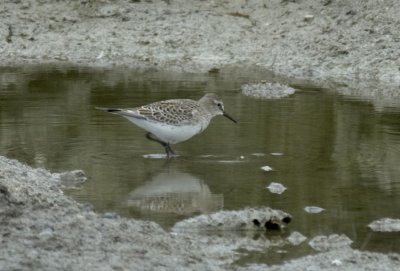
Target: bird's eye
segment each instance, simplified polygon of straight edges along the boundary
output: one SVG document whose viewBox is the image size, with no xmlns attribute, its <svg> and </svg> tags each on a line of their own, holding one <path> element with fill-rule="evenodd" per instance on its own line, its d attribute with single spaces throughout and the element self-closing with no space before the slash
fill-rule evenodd
<svg viewBox="0 0 400 271">
<path fill-rule="evenodd" d="M 217 103 L 217 106 L 220 107 L 223 105 L 221 103 Z"/>
</svg>

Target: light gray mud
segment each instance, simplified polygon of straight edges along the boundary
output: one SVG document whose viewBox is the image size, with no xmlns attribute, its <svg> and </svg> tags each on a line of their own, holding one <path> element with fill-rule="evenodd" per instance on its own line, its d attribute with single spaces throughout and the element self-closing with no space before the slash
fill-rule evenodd
<svg viewBox="0 0 400 271">
<path fill-rule="evenodd" d="M 387 255 L 366 252 L 362 252 L 355 250 L 341 248 L 343 249 L 321 253 L 300 258 L 289 262 L 279 266 L 272 266 L 270 267 L 266 266 L 262 270 L 260 265 L 250 266 L 237 269 L 243 271 L 243 270 L 256 271 L 260 270 L 271 271 L 296 271 L 300 270 L 315 271 L 323 270 L 326 271 L 338 271 L 336 270 L 351 271 L 380 270 L 389 271 L 397 270 L 400 259 L 399 254 Z"/>
<path fill-rule="evenodd" d="M 100 1 L 4 0 L 0 6 L 2 21 L 0 28 L 0 57 L 3 65 L 21 63 L 66 62 L 94 66 L 124 65 L 136 68 L 142 67 L 184 71 L 202 72 L 229 65 L 238 66 L 259 66 L 283 75 L 316 80 L 334 79 L 339 82 L 347 80 L 374 80 L 386 83 L 400 84 L 399 58 L 400 54 L 399 6 L 397 0 L 358 0 L 354 1 L 338 0 L 310 0 L 188 1 L 181 0 L 153 1 L 104 0 Z"/>
<path fill-rule="evenodd" d="M 3 66 L 16 66 L 28 64 L 63 63 L 94 67 L 124 66 L 143 69 L 150 68 L 188 72 L 218 71 L 228 67 L 257 67 L 297 79 L 307 79 L 321 86 L 334 86 L 342 93 L 361 96 L 372 101 L 378 109 L 400 104 L 398 87 L 400 83 L 400 33 L 399 22 L 400 6 L 396 0 L 344 0 L 196 1 L 174 0 L 167 1 L 89 0 L 74 1 L 30 0 L 2 0 L 0 6 L 0 60 Z M 122 218 L 115 215 L 95 214 L 88 205 L 79 204 L 64 195 L 60 188 L 62 181 L 59 176 L 42 169 L 34 169 L 0 156 L 0 270 L 203 270 L 236 269 L 231 265 L 238 256 L 236 250 L 243 247 L 240 242 L 230 242 L 238 239 L 200 237 L 195 234 L 167 233 L 154 223 Z M 260 270 L 395 270 L 400 264 L 399 256 L 356 251 L 349 249 L 335 250 L 301 258 L 279 266 L 248 266 L 243 269 Z"/>
</svg>

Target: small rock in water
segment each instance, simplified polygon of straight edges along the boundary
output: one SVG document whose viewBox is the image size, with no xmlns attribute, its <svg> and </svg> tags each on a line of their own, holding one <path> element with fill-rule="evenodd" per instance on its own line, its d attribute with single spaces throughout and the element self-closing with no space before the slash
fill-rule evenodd
<svg viewBox="0 0 400 271">
<path fill-rule="evenodd" d="M 161 154 L 147 154 L 143 155 L 144 158 L 153 159 L 163 159 L 167 158 L 167 155 L 163 153 Z"/>
<path fill-rule="evenodd" d="M 61 173 L 55 173 L 55 174 L 63 185 L 70 186 L 74 186 L 74 185 L 82 183 L 86 181 L 87 179 L 83 170 L 72 170 L 74 171 L 70 171 Z"/>
<path fill-rule="evenodd" d="M 276 156 L 281 156 L 284 154 L 279 152 L 278 152 L 275 152 L 271 153 L 271 155 Z"/>
<path fill-rule="evenodd" d="M 373 230 L 373 231 L 382 232 L 396 232 L 400 231 L 400 219 L 386 218 L 384 218 L 374 221 L 367 226 Z"/>
<path fill-rule="evenodd" d="M 265 171 L 266 171 L 266 172 L 274 170 L 273 169 L 273 168 L 269 166 L 264 166 L 260 168 Z"/>
<path fill-rule="evenodd" d="M 281 98 L 286 97 L 292 95 L 295 91 L 296 90 L 288 86 L 277 83 L 260 82 L 262 83 L 245 84 L 241 86 L 242 93 L 247 96 L 259 98 Z"/>
<path fill-rule="evenodd" d="M 309 213 L 319 213 L 325 210 L 326 209 L 320 208 L 322 207 L 312 206 L 308 206 L 304 208 L 305 211 Z"/>
<path fill-rule="evenodd" d="M 300 244 L 306 240 L 308 238 L 306 237 L 300 233 L 298 232 L 292 232 L 288 238 L 287 238 L 288 240 L 291 244 L 296 246 Z"/>
<path fill-rule="evenodd" d="M 310 246 L 314 249 L 318 251 L 326 251 L 335 249 L 348 248 L 351 244 L 353 241 L 345 235 L 343 234 L 340 235 L 336 234 L 331 234 L 333 235 L 325 236 L 317 236 L 312 239 L 309 243 Z"/>
<path fill-rule="evenodd" d="M 282 194 L 287 188 L 281 184 L 280 183 L 272 182 L 266 187 L 271 193 L 280 194 Z"/>
<path fill-rule="evenodd" d="M 236 211 L 222 211 L 211 214 L 204 214 L 181 221 L 175 224 L 172 229 L 172 232 L 177 232 L 198 231 L 196 232 L 207 231 L 249 231 L 272 230 L 270 229 L 277 230 L 282 228 L 286 225 L 291 222 L 292 217 L 288 214 L 280 210 L 276 210 L 266 207 L 262 208 L 248 208 Z"/>
</svg>

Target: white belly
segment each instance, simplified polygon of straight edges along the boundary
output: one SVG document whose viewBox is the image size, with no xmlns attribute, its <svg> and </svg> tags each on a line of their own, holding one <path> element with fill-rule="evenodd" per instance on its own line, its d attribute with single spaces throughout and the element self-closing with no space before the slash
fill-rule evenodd
<svg viewBox="0 0 400 271">
<path fill-rule="evenodd" d="M 197 134 L 203 131 L 207 127 L 209 123 L 199 123 L 195 125 L 185 125 L 177 126 L 144 120 L 145 119 L 140 119 L 128 117 L 125 117 L 130 121 L 145 130 L 151 133 L 159 139 L 165 143 L 174 144 L 187 140 Z"/>
</svg>

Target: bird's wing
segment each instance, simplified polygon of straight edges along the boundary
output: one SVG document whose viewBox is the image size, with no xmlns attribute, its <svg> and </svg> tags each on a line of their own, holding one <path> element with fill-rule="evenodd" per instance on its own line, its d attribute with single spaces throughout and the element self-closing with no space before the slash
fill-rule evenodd
<svg viewBox="0 0 400 271">
<path fill-rule="evenodd" d="M 201 109 L 197 102 L 193 100 L 187 99 L 172 99 L 153 103 L 139 107 L 133 108 L 118 109 L 116 108 L 107 108 L 95 107 L 97 109 L 130 118 L 140 119 L 144 119 L 152 121 L 165 123 L 173 125 L 183 125 L 190 124 L 194 117 L 196 119 L 196 113 L 200 111 Z"/>
<path fill-rule="evenodd" d="M 195 112 L 199 110 L 199 105 L 195 101 L 191 100 L 173 99 L 175 100 L 169 100 L 157 102 L 147 105 L 141 107 L 135 108 L 135 112 L 140 116 L 152 121 L 161 122 L 174 125 L 184 125 L 188 123 L 193 119 Z"/>
</svg>

